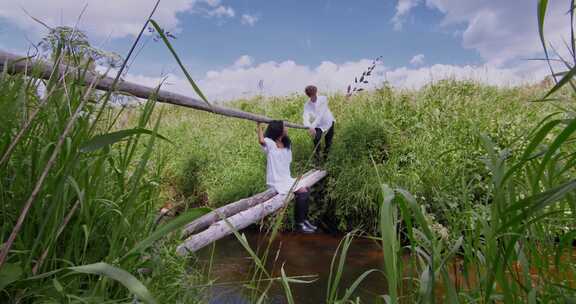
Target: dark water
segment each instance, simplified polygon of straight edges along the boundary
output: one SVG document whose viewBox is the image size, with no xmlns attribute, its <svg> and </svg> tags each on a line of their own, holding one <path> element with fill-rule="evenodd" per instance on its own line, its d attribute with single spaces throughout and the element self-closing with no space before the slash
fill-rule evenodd
<svg viewBox="0 0 576 304">
<path fill-rule="evenodd" d="M 274 276 L 280 276 L 280 268 L 283 263 L 286 276 L 315 275 L 317 280 L 312 283 L 308 284 L 291 284 L 291 289 L 296 303 L 325 303 L 331 261 L 334 254 L 342 237 L 323 234 L 308 235 L 289 233 L 280 233 L 272 245 L 266 267 Z M 233 235 L 217 242 L 211 276 L 217 280 L 210 291 L 210 303 L 218 304 L 223 303 L 252 303 L 249 291 L 244 287 L 242 282 L 249 281 L 254 265 L 246 251 Z M 380 246 L 374 241 L 366 239 L 356 239 L 350 247 L 340 285 L 340 296 L 365 271 L 374 268 L 383 270 L 383 258 Z M 379 295 L 386 294 L 386 281 L 381 273 L 371 273 L 354 294 L 361 298 L 364 303 L 376 303 L 381 301 Z M 269 297 L 267 303 L 286 303 L 284 291 L 279 283 L 273 285 L 268 292 Z M 268 241 L 256 231 L 243 231 L 253 249 L 266 245 Z M 210 249 L 205 249 L 199 256 L 204 260 L 208 259 Z M 265 289 L 267 284 L 263 283 L 261 289 Z"/>
</svg>

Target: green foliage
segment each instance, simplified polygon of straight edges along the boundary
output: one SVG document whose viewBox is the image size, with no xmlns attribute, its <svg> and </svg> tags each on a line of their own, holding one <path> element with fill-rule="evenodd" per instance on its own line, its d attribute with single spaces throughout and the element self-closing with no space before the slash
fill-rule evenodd
<svg viewBox="0 0 576 304">
<path fill-rule="evenodd" d="M 574 123 L 569 113 L 562 118 L 553 104 L 528 102 L 547 93 L 537 87 L 505 89 L 485 86 L 468 82 L 442 81 L 416 91 L 400 91 L 385 89 L 348 99 L 331 95 L 331 107 L 337 119 L 334 147 L 325 166 L 329 172 L 324 188 L 314 200 L 312 213 L 325 221 L 333 221 L 341 231 L 359 230 L 363 233 L 379 236 L 384 253 L 384 270 L 390 289 L 383 297 L 388 303 L 407 302 L 433 302 L 437 299 L 450 303 L 499 299 L 510 303 L 571 297 L 571 293 L 564 281 L 549 276 L 550 262 L 540 254 L 564 256 L 570 239 L 565 233 L 573 230 L 573 168 L 576 157 L 572 155 Z M 178 143 L 170 168 L 193 168 L 193 172 L 173 170 L 171 178 L 193 173 L 193 183 L 186 185 L 190 189 L 203 189 L 207 195 L 207 205 L 218 206 L 264 190 L 265 162 L 257 143 L 253 123 L 171 108 L 160 131 Z M 288 97 L 237 101 L 238 108 L 299 122 L 303 98 Z M 312 150 L 311 140 L 305 131 L 290 130 L 294 153 L 293 173 L 304 173 L 305 164 Z M 339 302 L 339 276 L 343 272 L 346 253 L 338 252 L 332 269 L 331 286 L 326 291 L 329 303 Z M 464 287 L 453 279 L 454 268 L 461 269 L 458 275 L 478 283 Z M 371 271 L 363 274 L 342 298 L 350 301 L 354 290 Z M 529 274 L 535 268 L 543 279 L 536 284 Z M 289 213 L 283 213 L 276 218 L 290 224 Z M 511 269 L 522 278 L 521 284 L 509 274 Z M 283 282 L 287 297 L 291 295 L 290 285 Z M 562 239 L 561 246 L 552 246 L 557 237 Z M 573 271 L 569 264 L 558 259 L 560 264 Z M 528 292 L 530 284 L 538 290 Z M 538 245 L 530 245 L 529 240 L 536 241 Z"/>
<path fill-rule="evenodd" d="M 57 26 L 59 27 L 50 28 L 48 33 L 39 44 L 41 48 L 50 53 L 51 60 L 56 62 L 62 53 L 61 63 L 76 65 L 81 64 L 87 60 L 100 63 L 106 66 L 113 67 L 117 67 L 124 60 L 121 56 L 113 52 L 108 52 L 94 47 L 90 45 L 87 35 L 79 29 L 67 26 Z M 41 21 L 35 20 L 45 25 Z"/>
<path fill-rule="evenodd" d="M 189 210 L 183 217 L 156 229 L 155 218 L 160 198 L 160 185 L 165 164 L 163 156 L 156 148 L 156 138 L 167 139 L 157 134 L 161 115 L 154 115 L 155 101 L 150 100 L 133 114 L 134 121 L 120 129 L 116 119 L 119 110 L 101 106 L 106 95 L 97 95 L 83 83 L 82 75 L 90 65 L 80 65 L 79 72 L 62 79 L 55 74 L 43 90 L 39 90 L 41 82 L 33 76 L 0 74 L 0 105 L 3 109 L 0 136 L 0 241 L 7 249 L 9 235 L 15 232 L 15 239 L 0 272 L 0 303 L 63 302 L 86 302 L 127 301 L 133 296 L 149 303 L 155 302 L 152 294 L 160 290 L 145 287 L 147 282 L 155 283 L 156 277 L 173 276 L 183 269 L 186 261 L 171 261 L 170 274 L 164 268 L 167 262 L 157 258 L 165 245 L 163 238 L 192 219 L 206 212 L 206 210 Z M 19 231 L 14 229 L 18 217 L 23 217 L 23 225 Z M 22 212 L 26 201 L 32 201 L 30 211 L 26 214 Z M 30 194 L 38 184 L 40 190 L 36 196 Z M 70 270 L 90 275 L 70 275 L 70 271 L 60 270 Z M 81 58 L 68 63 L 85 61 Z M 68 56 L 78 56 L 73 51 Z"/>
<path fill-rule="evenodd" d="M 489 198 L 488 191 L 490 174 L 480 160 L 484 152 L 478 136 L 481 132 L 488 134 L 502 147 L 508 147 L 526 137 L 531 127 L 553 107 L 541 104 L 532 104 L 525 102 L 538 96 L 533 89 L 499 89 L 466 82 L 442 81 L 415 92 L 387 90 L 363 94 L 348 100 L 339 95 L 330 97 L 331 108 L 337 119 L 333 148 L 326 166 L 329 173 L 322 196 L 315 196 L 312 213 L 320 217 L 324 211 L 333 213 L 330 218 L 341 231 L 349 231 L 357 228 L 372 233 L 379 231 L 378 224 L 379 203 L 382 195 L 372 161 L 373 159 L 386 184 L 410 190 L 438 222 L 457 230 L 467 225 L 464 218 L 455 215 L 469 208 L 481 213 Z M 219 206 L 264 190 L 265 161 L 257 143 L 254 123 L 171 107 L 166 110 L 166 118 L 159 131 L 178 143 L 168 152 L 173 158 L 169 163 L 168 178 L 184 181 L 179 192 L 191 193 L 191 189 L 202 189 L 210 206 Z M 240 100 L 233 106 L 258 113 L 295 122 L 300 121 L 304 97 Z M 289 134 L 293 142 L 293 173 L 302 174 L 308 169 L 304 165 L 312 150 L 311 140 L 305 131 L 290 129 Z M 520 144 L 512 147 L 516 151 L 522 148 Z"/>
<path fill-rule="evenodd" d="M 361 302 L 353 293 L 375 269 L 364 272 L 342 295 L 340 284 L 353 234 L 373 235 L 381 243 L 389 292 L 381 297 L 388 303 L 480 302 L 527 303 L 573 302 L 576 297 L 572 282 L 576 271 L 572 258 L 576 211 L 575 148 L 576 116 L 567 104 L 531 103 L 527 100 L 547 100 L 553 94 L 561 100 L 573 100 L 575 94 L 562 88 L 573 84 L 574 64 L 560 58 L 567 68 L 558 83 L 546 93 L 537 86 L 508 89 L 491 87 L 471 82 L 440 81 L 417 91 L 398 91 L 386 85 L 372 93 L 363 93 L 347 99 L 340 95 L 330 96 L 331 107 L 337 119 L 334 146 L 325 167 L 330 172 L 323 187 L 314 200 L 312 214 L 343 231 L 355 231 L 344 238 L 331 263 L 327 303 Z M 154 99 L 141 108 L 123 112 L 103 106 L 111 95 L 97 96 L 83 83 L 79 72 L 62 79 L 55 77 L 45 82 L 44 96 L 38 96 L 40 81 L 32 75 L 0 75 L 0 155 L 0 244 L 9 249 L 7 261 L 0 270 L 0 301 L 4 303 L 61 302 L 127 302 L 132 300 L 192 303 L 202 301 L 201 269 L 183 267 L 190 262 L 174 256 L 171 233 L 208 210 L 204 208 L 188 210 L 180 218 L 156 228 L 154 215 L 162 198 L 184 202 L 186 208 L 198 205 L 216 207 L 264 190 L 265 159 L 257 142 L 254 123 L 165 106 L 156 114 Z M 45 41 L 57 57 L 84 70 L 92 69 L 87 38 L 66 27 L 53 30 Z M 233 231 L 256 265 L 249 287 L 255 295 L 266 285 L 259 302 L 265 301 L 272 282 L 281 283 L 290 304 L 294 301 L 290 283 L 312 283 L 287 276 L 282 266 L 280 278 L 275 278 L 267 268 L 268 244 L 261 259 L 240 232 Z M 299 122 L 304 98 L 294 97 L 244 100 L 231 104 L 239 109 Z M 294 158 L 293 173 L 305 173 L 313 145 L 305 130 L 291 130 Z M 540 0 L 537 8 L 540 37 L 548 57 L 544 32 L 547 1 Z M 272 237 L 288 216 L 284 208 L 272 223 Z M 158 25 L 151 21 L 185 73 L 189 75 Z M 450 276 L 453 268 L 467 281 L 464 287 Z M 29 213 L 22 212 L 25 202 L 32 202 Z M 22 229 L 15 229 L 19 217 L 24 218 Z M 189 76 L 192 87 L 201 92 Z M 173 145 L 157 138 L 173 140 Z M 572 55 L 576 48 L 571 40 Z"/>
</svg>

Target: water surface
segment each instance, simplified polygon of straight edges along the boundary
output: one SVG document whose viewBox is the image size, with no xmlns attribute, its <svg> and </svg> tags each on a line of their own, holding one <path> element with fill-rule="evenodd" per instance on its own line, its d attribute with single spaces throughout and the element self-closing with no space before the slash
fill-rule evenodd
<svg viewBox="0 0 576 304">
<path fill-rule="evenodd" d="M 280 268 L 283 264 L 287 276 L 313 275 L 317 278 L 312 284 L 292 284 L 291 287 L 296 303 L 325 303 L 331 260 L 343 236 L 337 236 L 325 234 L 312 234 L 280 233 L 273 243 L 266 265 L 267 269 L 275 276 L 280 276 Z M 250 275 L 253 271 L 254 263 L 234 235 L 217 241 L 211 276 L 217 280 L 210 292 L 210 303 L 218 304 L 225 303 L 241 304 L 246 303 L 252 303 L 249 293 L 242 283 L 250 279 Z M 340 285 L 341 287 L 340 296 L 364 272 L 370 269 L 383 269 L 383 257 L 381 248 L 377 242 L 367 239 L 356 239 L 350 247 Z M 386 282 L 381 273 L 373 273 L 361 284 L 355 295 L 361 297 L 364 303 L 376 303 L 379 296 L 386 293 Z M 267 245 L 267 239 L 256 231 L 252 230 L 243 231 L 253 249 Z M 284 289 L 278 284 L 274 284 L 268 293 L 269 297 L 268 303 L 286 303 Z M 199 256 L 204 260 L 209 259 L 210 249 L 204 249 Z M 262 284 L 262 289 L 266 288 L 266 284 Z"/>
</svg>

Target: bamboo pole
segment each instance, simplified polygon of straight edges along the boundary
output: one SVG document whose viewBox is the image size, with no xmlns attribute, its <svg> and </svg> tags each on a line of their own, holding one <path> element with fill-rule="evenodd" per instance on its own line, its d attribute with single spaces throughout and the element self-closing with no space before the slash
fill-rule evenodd
<svg viewBox="0 0 576 304">
<path fill-rule="evenodd" d="M 282 208 L 288 201 L 288 195 L 277 194 L 269 200 L 212 224 L 209 228 L 197 234 L 191 236 L 177 247 L 177 254 L 183 256 L 196 251 L 215 241 L 233 233 L 234 230 L 238 231 L 258 221 Z M 327 172 L 318 170 L 302 178 L 295 189 L 303 187 L 310 187 L 325 177 Z"/>
<path fill-rule="evenodd" d="M 195 109 L 225 116 L 249 120 L 257 122 L 267 123 L 275 119 L 268 117 L 221 106 L 209 105 L 200 100 L 183 95 L 163 90 L 159 90 L 155 97 L 157 101 L 161 102 Z M 44 79 L 48 79 L 54 69 L 53 65 L 42 60 L 35 60 L 32 66 L 29 62 L 32 58 L 13 54 L 0 50 L 0 71 L 6 70 L 12 74 L 27 72 L 37 72 L 38 77 Z M 120 80 L 116 86 L 116 92 L 126 94 L 145 99 L 150 98 L 156 90 L 136 83 Z M 104 77 L 96 82 L 96 89 L 101 90 L 109 90 L 114 82 L 114 78 L 110 77 Z M 87 72 L 84 81 L 87 84 L 101 76 L 95 73 Z M 305 126 L 289 122 L 285 122 L 286 127 L 301 129 L 307 129 Z M 61 75 L 72 68 L 61 65 L 58 70 Z"/>
</svg>

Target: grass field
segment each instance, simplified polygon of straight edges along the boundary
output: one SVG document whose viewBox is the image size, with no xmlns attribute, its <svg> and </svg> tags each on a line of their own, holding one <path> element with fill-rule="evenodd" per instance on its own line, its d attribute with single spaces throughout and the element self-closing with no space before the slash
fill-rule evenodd
<svg viewBox="0 0 576 304">
<path fill-rule="evenodd" d="M 575 303 L 576 299 L 574 250 L 576 202 L 575 153 L 576 112 L 573 107 L 576 67 L 566 61 L 567 72 L 558 74 L 558 84 L 503 88 L 491 87 L 472 82 L 443 80 L 411 92 L 386 86 L 345 99 L 342 95 L 328 96 L 337 121 L 333 149 L 324 167 L 329 171 L 326 181 L 313 192 L 312 219 L 328 229 L 346 234 L 333 259 L 326 298 L 326 303 L 362 303 L 353 293 L 368 275 L 386 275 L 388 293 L 380 297 L 384 303 Z M 34 75 L 0 73 L 0 303 L 186 303 L 207 302 L 205 290 L 212 282 L 208 271 L 193 257 L 185 259 L 174 256 L 180 227 L 214 208 L 264 190 L 265 161 L 256 140 L 254 123 L 157 103 L 152 99 L 135 108 L 108 107 L 112 94 L 98 93 L 83 83 L 84 73 L 95 69 L 92 63 L 68 44 L 56 41 L 52 59 L 77 66 L 76 72 L 42 81 Z M 379 241 L 384 256 L 383 269 L 368 270 L 351 286 L 339 286 L 348 249 L 357 235 Z M 304 98 L 298 96 L 236 100 L 229 106 L 299 123 Z M 293 303 L 290 284 L 303 283 L 287 276 L 271 277 L 262 266 L 262 257 L 251 252 L 255 270 L 247 276 L 254 298 L 265 300 L 268 284 L 281 283 L 288 303 Z M 306 131 L 290 130 L 294 153 L 293 174 L 306 172 L 313 145 Z M 159 224 L 156 219 L 160 208 L 167 205 L 179 206 L 179 217 Z M 290 212 L 277 214 L 276 228 L 291 230 Z M 539 1 L 539 21 L 542 43 L 546 46 L 543 28 L 547 1 Z M 158 34 L 173 52 L 162 30 L 154 23 Z M 452 272 L 460 276 L 467 284 L 454 281 Z M 247 241 L 238 234 L 238 241 L 248 250 Z M 540 100 L 553 95 L 555 101 Z"/>
<path fill-rule="evenodd" d="M 456 215 L 463 211 L 484 215 L 487 203 L 490 199 L 490 174 L 482 160 L 486 153 L 480 141 L 480 134 L 486 133 L 503 149 L 521 150 L 528 131 L 553 109 L 547 104 L 526 102 L 545 92 L 536 88 L 499 89 L 468 82 L 442 81 L 418 91 L 400 91 L 387 88 L 348 99 L 338 95 L 330 97 L 331 107 L 337 120 L 334 145 L 328 161 L 325 165 L 330 172 L 322 192 L 314 197 L 313 214 L 340 232 L 358 229 L 371 233 L 378 231 L 378 216 L 381 194 L 377 170 L 384 182 L 395 187 L 401 187 L 413 193 L 430 214 L 430 219 L 451 229 L 462 230 L 468 220 Z M 170 138 L 176 145 L 165 144 L 167 164 L 164 195 L 175 203 L 186 202 L 192 206 L 203 203 L 216 207 L 265 190 L 265 161 L 257 143 L 254 123 L 221 117 L 165 105 L 164 119 L 159 132 Z M 244 110 L 300 123 L 304 96 L 234 101 L 234 106 Z M 306 162 L 314 148 L 307 131 L 292 129 L 289 134 L 294 142 L 294 175 L 307 171 Z"/>
</svg>

